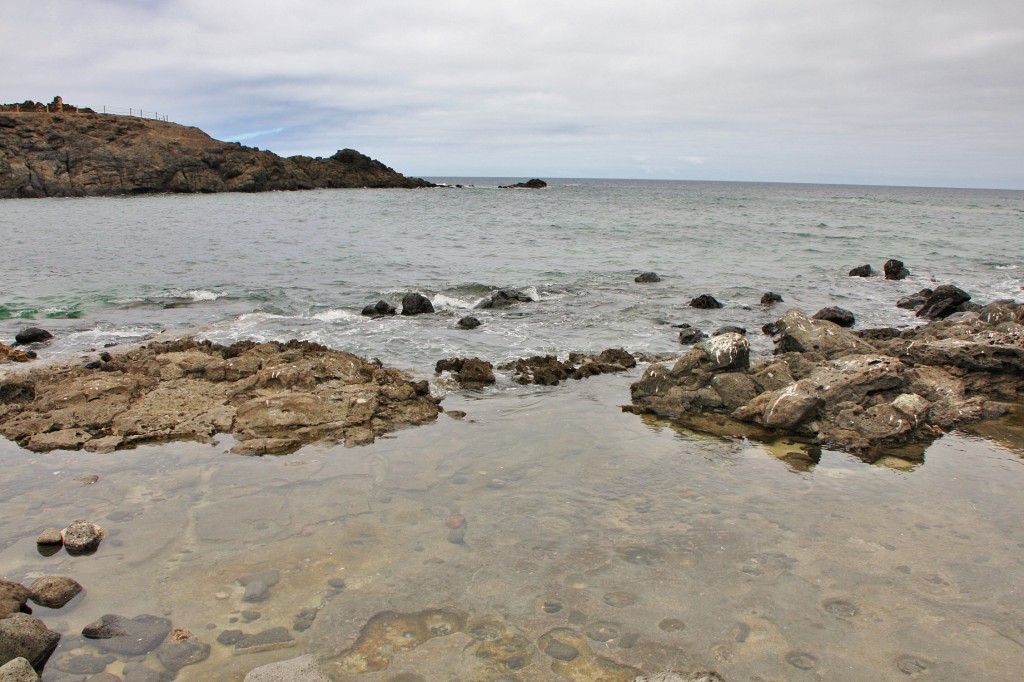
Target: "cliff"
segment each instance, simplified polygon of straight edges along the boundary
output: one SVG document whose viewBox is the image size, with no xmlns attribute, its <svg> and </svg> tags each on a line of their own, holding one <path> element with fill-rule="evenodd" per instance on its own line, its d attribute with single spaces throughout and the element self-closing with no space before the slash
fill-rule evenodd
<svg viewBox="0 0 1024 682">
<path fill-rule="evenodd" d="M 66 106 L 62 112 L 15 110 L 13 105 L 0 107 L 0 198 L 94 196 L 164 193 L 248 192 L 326 188 L 415 188 L 432 186 L 430 182 L 405 176 L 379 162 L 351 149 L 342 150 L 328 158 L 298 156 L 285 158 L 268 151 L 218 141 L 196 128 L 164 121 L 98 113 Z"/>
</svg>

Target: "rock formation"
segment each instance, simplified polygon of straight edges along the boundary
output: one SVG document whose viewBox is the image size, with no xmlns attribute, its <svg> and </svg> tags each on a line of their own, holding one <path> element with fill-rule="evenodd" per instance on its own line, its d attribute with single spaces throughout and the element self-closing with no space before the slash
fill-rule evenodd
<svg viewBox="0 0 1024 682">
<path fill-rule="evenodd" d="M 44 367 L 0 380 L 0 434 L 35 452 L 57 449 L 107 451 L 172 440 L 209 440 L 214 434 L 230 432 L 240 441 L 233 450 L 242 454 L 275 454 L 292 452 L 304 444 L 320 440 L 343 441 L 347 446 L 372 442 L 376 436 L 403 426 L 432 422 L 440 412 L 425 381 L 413 383 L 404 374 L 349 354 L 307 342 L 271 343 L 240 342 L 227 347 L 184 339 L 172 342 L 156 343 L 112 357 L 97 368 L 61 366 Z"/>
<path fill-rule="evenodd" d="M 527 181 L 508 185 L 500 185 L 499 188 L 508 189 L 519 189 L 523 188 L 528 189 L 542 189 L 547 187 L 547 183 L 543 180 L 534 178 Z"/>
<path fill-rule="evenodd" d="M 298 156 L 285 158 L 268 151 L 217 141 L 198 129 L 164 121 L 90 112 L 63 104 L 63 111 L 14 110 L 14 105 L 0 106 L 0 198 L 129 195 L 151 193 L 202 193 L 232 191 L 248 192 L 324 188 L 391 187 L 412 188 L 433 186 L 424 180 L 406 177 L 383 164 L 353 150 L 345 148 L 328 158 Z"/>
<path fill-rule="evenodd" d="M 874 460 L 887 449 L 912 444 L 925 445 L 957 425 L 995 417 L 1024 404 L 1024 304 L 996 301 L 978 312 L 961 314 L 956 321 L 938 321 L 913 331 L 857 335 L 829 321 L 810 319 L 798 310 L 788 310 L 776 323 L 776 357 L 751 363 L 747 338 L 730 332 L 699 343 L 671 367 L 654 363 L 632 387 L 632 411 L 668 417 L 698 430 L 755 437 L 790 435 L 855 452 Z"/>
</svg>

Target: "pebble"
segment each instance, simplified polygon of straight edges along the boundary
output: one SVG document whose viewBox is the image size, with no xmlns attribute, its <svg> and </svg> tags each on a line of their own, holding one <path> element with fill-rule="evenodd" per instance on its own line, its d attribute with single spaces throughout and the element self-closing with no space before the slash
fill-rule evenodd
<svg viewBox="0 0 1024 682">
<path fill-rule="evenodd" d="M 59 529 L 50 527 L 43 530 L 38 537 L 36 541 L 38 545 L 55 545 L 59 546 L 63 544 L 63 538 Z"/>
</svg>

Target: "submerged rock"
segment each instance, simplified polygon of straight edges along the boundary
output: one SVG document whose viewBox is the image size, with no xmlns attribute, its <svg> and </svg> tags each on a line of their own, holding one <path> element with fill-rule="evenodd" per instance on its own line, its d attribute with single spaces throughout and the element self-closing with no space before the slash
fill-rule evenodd
<svg viewBox="0 0 1024 682">
<path fill-rule="evenodd" d="M 633 279 L 637 283 L 656 283 L 662 281 L 661 277 L 653 272 L 645 272 Z"/>
<path fill-rule="evenodd" d="M 252 670 L 245 676 L 244 682 L 330 682 L 329 678 L 325 675 L 316 659 L 309 654 L 279 662 L 266 664 Z"/>
<path fill-rule="evenodd" d="M 496 380 L 491 363 L 475 358 L 450 358 L 436 362 L 435 371 L 438 375 L 445 371 L 451 372 L 453 376 L 459 383 L 461 387 L 470 389 L 479 388 L 485 385 L 494 384 Z"/>
<path fill-rule="evenodd" d="M 82 628 L 82 636 L 90 640 L 99 650 L 128 655 L 142 655 L 154 650 L 160 645 L 171 631 L 172 626 L 169 620 L 156 616 L 144 614 L 130 618 L 114 614 L 108 614 Z"/>
<path fill-rule="evenodd" d="M 864 265 L 858 266 L 850 270 L 848 274 L 849 276 L 868 277 L 872 276 L 874 272 L 870 264 L 866 264 Z"/>
<path fill-rule="evenodd" d="M 554 356 L 535 356 L 500 365 L 499 369 L 512 371 L 514 380 L 519 384 L 555 385 L 568 378 L 582 379 L 600 374 L 623 371 L 636 365 L 636 360 L 633 355 L 621 349 L 608 349 L 596 355 L 577 353 L 571 353 L 566 361 L 560 361 Z"/>
<path fill-rule="evenodd" d="M 779 294 L 770 291 L 763 294 L 760 300 L 761 306 L 769 306 L 773 305 L 777 303 L 783 302 L 783 297 Z"/>
<path fill-rule="evenodd" d="M 365 306 L 361 312 L 361 315 L 371 317 L 390 316 L 396 314 L 396 309 L 384 300 L 380 300 L 376 304 Z"/>
<path fill-rule="evenodd" d="M 522 292 L 499 290 L 482 301 L 475 306 L 478 309 L 490 309 L 510 307 L 519 303 L 533 302 L 535 300 L 529 295 Z"/>
<path fill-rule="evenodd" d="M 467 330 L 474 329 L 480 326 L 481 322 L 478 318 L 471 316 L 465 316 L 456 323 L 458 328 Z"/>
</svg>

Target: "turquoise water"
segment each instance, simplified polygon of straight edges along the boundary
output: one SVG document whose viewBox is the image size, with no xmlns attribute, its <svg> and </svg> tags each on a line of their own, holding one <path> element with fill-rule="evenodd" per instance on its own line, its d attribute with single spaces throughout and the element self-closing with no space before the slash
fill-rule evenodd
<svg viewBox="0 0 1024 682">
<path fill-rule="evenodd" d="M 419 191 L 382 190 L 17 201 L 0 202 L 0 237 L 4 245 L 4 276 L 0 286 L 0 339 L 8 339 L 27 324 L 41 324 L 59 335 L 46 352 L 60 355 L 165 330 L 200 328 L 203 335 L 223 342 L 239 338 L 310 339 L 420 371 L 445 355 L 475 355 L 495 361 L 531 354 L 599 350 L 614 345 L 647 352 L 679 349 L 668 323 L 687 322 L 710 330 L 729 323 L 756 329 L 779 314 L 759 307 L 760 295 L 770 289 L 809 313 L 830 304 L 852 309 L 862 326 L 915 325 L 913 315 L 892 306 L 901 296 L 936 283 L 954 282 L 980 300 L 1019 296 L 1024 282 L 1024 192 L 839 186 L 625 181 L 554 181 L 543 191 L 498 190 L 498 180 L 462 180 L 466 189 Z M 431 298 L 439 314 L 428 318 L 367 320 L 358 312 L 382 298 L 397 306 L 406 291 L 421 291 Z M 472 334 L 455 330 L 454 323 L 480 300 L 500 288 L 522 289 L 540 301 L 503 311 L 478 311 L 484 325 Z M 913 275 L 902 283 L 847 277 L 848 269 L 869 262 L 877 271 L 889 257 L 904 260 Z M 726 306 L 718 311 L 694 311 L 685 304 L 701 293 L 711 293 Z M 664 281 L 653 285 L 634 285 L 633 278 L 642 271 L 657 271 Z"/>
</svg>

